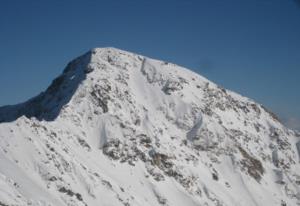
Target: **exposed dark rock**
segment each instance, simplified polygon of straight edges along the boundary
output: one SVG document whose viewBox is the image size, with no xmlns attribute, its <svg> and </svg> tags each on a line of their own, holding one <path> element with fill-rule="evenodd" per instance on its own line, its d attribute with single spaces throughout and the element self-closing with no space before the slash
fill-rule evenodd
<svg viewBox="0 0 300 206">
<path fill-rule="evenodd" d="M 213 180 L 218 181 L 218 179 L 219 179 L 217 174 L 216 173 L 212 173 L 212 176 Z"/>
<path fill-rule="evenodd" d="M 112 186 L 110 182 L 106 180 L 102 180 L 102 184 L 108 188 L 108 189 L 112 189 Z"/>
<path fill-rule="evenodd" d="M 152 163 L 160 168 L 165 168 L 167 169 L 172 167 L 173 165 L 174 164 L 170 161 L 168 160 L 170 159 L 167 155 L 160 153 L 157 152 L 153 150 L 152 149 L 149 153 L 149 154 L 152 158 Z"/>
<path fill-rule="evenodd" d="M 107 113 L 108 111 L 108 100 L 110 100 L 109 93 L 111 91 L 111 87 L 108 83 L 104 83 L 104 85 L 100 85 L 96 84 L 93 88 L 92 93 L 91 91 L 91 96 L 93 97 L 96 102 L 97 106 L 101 107 L 103 111 L 103 113 Z"/>
<path fill-rule="evenodd" d="M 261 113 L 261 111 L 259 107 L 255 104 L 251 104 L 252 109 L 258 114 L 256 115 L 260 115 Z"/>
<path fill-rule="evenodd" d="M 82 194 L 76 193 L 75 194 L 72 190 L 68 189 L 64 188 L 66 187 L 61 187 L 59 190 L 59 192 L 64 193 L 71 197 L 75 196 L 79 201 L 83 201 L 83 199 L 81 195 Z"/>
<path fill-rule="evenodd" d="M 244 159 L 241 160 L 241 164 L 243 167 L 243 169 L 246 169 L 247 173 L 251 176 L 256 180 L 259 182 L 260 181 L 262 176 L 264 173 L 264 169 L 261 162 L 257 159 L 249 155 L 243 148 L 239 147 L 238 148 L 239 150 L 244 158 Z"/>
<path fill-rule="evenodd" d="M 58 179 L 54 176 L 51 176 L 49 179 L 49 181 L 56 181 Z"/>
<path fill-rule="evenodd" d="M 9 206 L 9 205 L 4 203 L 0 201 L 0 206 Z"/>
<path fill-rule="evenodd" d="M 183 85 L 178 81 L 170 80 L 168 80 L 162 89 L 162 90 L 165 94 L 170 95 L 175 91 L 178 91 L 183 89 Z"/>
<path fill-rule="evenodd" d="M 80 145 L 85 148 L 89 151 L 91 150 L 91 148 L 87 142 L 85 140 L 78 137 L 77 139 Z"/>
<path fill-rule="evenodd" d="M 151 138 L 148 136 L 144 134 L 141 134 L 137 136 L 137 139 L 139 139 L 141 144 L 146 145 L 144 146 L 149 147 L 152 145 L 150 145 L 152 142 Z"/>
<path fill-rule="evenodd" d="M 121 158 L 120 149 L 119 147 L 121 143 L 120 142 L 118 139 L 112 139 L 103 146 L 102 150 L 104 154 L 115 160 L 117 160 Z"/>
<path fill-rule="evenodd" d="M 87 73 L 85 74 L 90 73 L 94 71 L 94 68 L 92 66 L 88 65 L 84 70 L 84 72 Z"/>
</svg>

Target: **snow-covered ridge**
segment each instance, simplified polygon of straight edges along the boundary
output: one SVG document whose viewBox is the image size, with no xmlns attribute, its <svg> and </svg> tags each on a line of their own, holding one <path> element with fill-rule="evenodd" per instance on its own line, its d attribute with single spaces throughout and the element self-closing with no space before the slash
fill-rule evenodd
<svg viewBox="0 0 300 206">
<path fill-rule="evenodd" d="M 273 114 L 260 105 L 249 99 L 220 87 L 194 72 L 171 63 L 161 61 L 113 48 L 96 48 L 70 62 L 62 74 L 56 78 L 46 91 L 22 104 L 0 108 L 0 205 L 144 205 L 298 205 L 300 198 L 299 188 L 300 182 L 299 166 L 300 146 L 300 134 L 284 127 Z"/>
</svg>

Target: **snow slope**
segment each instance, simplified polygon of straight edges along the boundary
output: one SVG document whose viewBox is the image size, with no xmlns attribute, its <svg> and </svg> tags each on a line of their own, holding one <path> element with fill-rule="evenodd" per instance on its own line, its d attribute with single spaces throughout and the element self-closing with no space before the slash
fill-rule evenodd
<svg viewBox="0 0 300 206">
<path fill-rule="evenodd" d="M 141 206 L 167 205 L 172 206 L 225 205 L 229 206 L 240 205 L 244 206 L 261 205 L 300 205 L 300 134 L 284 127 L 272 113 L 252 100 L 220 87 L 201 76 L 191 71 L 176 65 L 113 48 L 96 48 L 70 62 L 62 74 L 56 78 L 46 91 L 22 104 L 0 108 L 0 206 L 10 205 L 59 206 L 67 205 L 108 206 L 112 205 Z"/>
</svg>

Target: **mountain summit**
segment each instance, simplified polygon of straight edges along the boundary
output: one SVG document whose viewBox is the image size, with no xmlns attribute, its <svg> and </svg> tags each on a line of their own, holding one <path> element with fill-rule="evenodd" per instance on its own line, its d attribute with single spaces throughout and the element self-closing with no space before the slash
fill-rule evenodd
<svg viewBox="0 0 300 206">
<path fill-rule="evenodd" d="M 217 205 L 215 206 L 300 205 L 300 134 L 284 127 L 278 120 L 275 115 L 262 106 L 247 98 L 225 89 L 189 70 L 168 62 L 161 61 L 113 48 L 96 48 L 70 62 L 60 76 L 55 79 L 46 91 L 24 103 L 0 108 L 0 206 L 18 205 L 49 206 L 153 206 L 157 205 L 182 206 Z"/>
</svg>

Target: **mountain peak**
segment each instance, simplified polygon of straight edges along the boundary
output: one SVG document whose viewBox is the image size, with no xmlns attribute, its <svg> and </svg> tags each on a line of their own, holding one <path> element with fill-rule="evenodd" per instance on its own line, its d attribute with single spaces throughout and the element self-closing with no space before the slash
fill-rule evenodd
<svg viewBox="0 0 300 206">
<path fill-rule="evenodd" d="M 0 183 L 5 190 L 0 190 L 0 205 L 26 205 L 28 201 L 33 205 L 178 205 L 295 205 L 300 201 L 298 188 L 300 180 L 299 169 L 300 143 L 299 134 L 284 127 L 275 117 L 262 106 L 247 98 L 225 89 L 189 70 L 168 62 L 156 60 L 132 53 L 109 47 L 93 49 L 69 63 L 61 75 L 55 79 L 46 91 L 22 104 L 0 108 L 0 152 Z M 6 168 L 13 168 L 13 172 L 9 172 Z M 15 188 L 14 183 L 21 186 Z M 1 197 L 7 197 L 4 201 Z"/>
<path fill-rule="evenodd" d="M 121 49 L 114 47 L 96 47 L 90 50 L 92 53 L 104 53 L 109 52 L 110 54 L 110 52 L 125 53 L 132 53 L 124 50 L 121 50 Z"/>
</svg>

